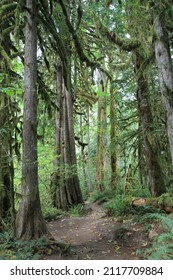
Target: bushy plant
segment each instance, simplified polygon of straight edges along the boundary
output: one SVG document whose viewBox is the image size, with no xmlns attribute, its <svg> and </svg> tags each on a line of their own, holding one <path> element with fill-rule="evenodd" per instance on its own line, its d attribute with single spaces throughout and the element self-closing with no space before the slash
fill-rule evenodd
<svg viewBox="0 0 173 280">
<path fill-rule="evenodd" d="M 44 219 L 48 221 L 55 220 L 59 217 L 63 215 L 65 215 L 65 213 L 60 209 L 58 209 L 54 207 L 45 207 L 47 208 L 43 208 L 43 215 Z"/>
<path fill-rule="evenodd" d="M 47 247 L 47 243 L 45 237 L 43 237 L 38 240 L 26 241 L 24 242 L 13 240 L 7 232 L 5 232 L 0 234 L 0 259 L 3 260 L 11 260 L 9 259 L 18 260 L 30 260 L 39 259 L 42 253 Z"/>
<path fill-rule="evenodd" d="M 145 250 L 143 254 L 143 255 L 145 259 L 160 260 L 173 260 L 173 214 L 168 215 L 164 214 L 154 213 L 156 214 L 149 214 L 145 216 L 145 219 L 154 219 L 161 220 L 163 228 L 167 231 L 162 233 L 156 237 L 155 236 L 155 240 L 153 243 L 151 248 Z"/>
<path fill-rule="evenodd" d="M 87 214 L 88 212 L 86 208 L 83 204 L 77 204 L 79 205 L 75 205 L 70 208 L 68 213 L 69 215 L 74 217 L 83 216 Z"/>
<path fill-rule="evenodd" d="M 116 196 L 116 194 L 115 190 L 110 189 L 106 189 L 102 192 L 98 192 L 96 191 L 92 193 L 91 192 L 90 201 L 92 202 L 96 202 L 96 201 L 101 204 L 107 202 L 111 199 Z"/>
<path fill-rule="evenodd" d="M 130 212 L 131 208 L 130 204 L 127 203 L 124 198 L 124 195 L 119 195 L 121 194 L 117 195 L 112 199 L 108 202 L 104 204 L 105 212 L 106 210 L 107 215 L 111 216 L 113 215 L 118 216 L 122 215 L 127 214 Z"/>
</svg>

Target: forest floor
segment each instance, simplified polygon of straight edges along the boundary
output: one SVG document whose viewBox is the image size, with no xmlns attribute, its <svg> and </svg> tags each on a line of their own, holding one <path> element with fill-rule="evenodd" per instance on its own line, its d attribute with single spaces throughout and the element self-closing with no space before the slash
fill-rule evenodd
<svg viewBox="0 0 173 280">
<path fill-rule="evenodd" d="M 122 259 L 135 260 L 140 258 L 136 252 L 137 251 L 151 246 L 151 241 L 148 232 L 144 226 L 137 222 L 136 223 L 131 219 L 119 220 L 113 217 L 108 217 L 103 210 L 101 206 L 95 203 L 89 205 L 90 212 L 85 216 L 79 217 L 61 218 L 48 223 L 48 228 L 56 241 L 71 244 L 73 253 L 69 255 L 54 254 L 49 256 L 45 256 L 44 259 L 48 260 L 71 260 L 75 259 L 84 260 L 124 260 Z"/>
</svg>

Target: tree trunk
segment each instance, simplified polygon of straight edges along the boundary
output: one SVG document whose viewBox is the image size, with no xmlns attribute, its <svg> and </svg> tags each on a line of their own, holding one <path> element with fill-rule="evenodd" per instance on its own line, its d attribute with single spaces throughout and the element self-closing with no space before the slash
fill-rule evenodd
<svg viewBox="0 0 173 280">
<path fill-rule="evenodd" d="M 4 217 L 8 214 L 10 214 L 11 218 L 14 219 L 14 187 L 13 183 L 14 171 L 12 159 L 12 154 L 11 131 L 10 118 L 9 107 L 10 101 L 9 97 L 4 94 L 1 93 L 0 98 L 0 217 Z M 14 226 L 14 220 L 13 222 L 11 221 Z"/>
<path fill-rule="evenodd" d="M 71 206 L 79 203 L 83 203 L 82 193 L 81 193 L 77 171 L 76 157 L 75 144 L 74 134 L 73 113 L 73 103 L 72 99 L 71 92 L 67 90 L 64 79 L 63 74 L 63 69 L 60 67 L 58 67 L 57 72 L 57 88 L 58 100 L 57 104 L 59 109 L 56 114 L 56 147 L 57 153 L 56 157 L 55 166 L 56 170 L 52 177 L 52 184 L 54 191 L 56 188 L 56 207 L 66 210 Z"/>
<path fill-rule="evenodd" d="M 155 53 L 159 74 L 160 89 L 162 96 L 163 104 L 166 112 L 167 120 L 167 130 L 172 162 L 172 167 L 173 165 L 173 66 L 171 61 L 171 57 L 169 43 L 168 35 L 167 30 L 165 26 L 164 19 L 165 21 L 165 15 L 162 13 L 161 15 L 155 18 L 155 32 L 157 37 L 155 41 Z"/>
<path fill-rule="evenodd" d="M 117 106 L 116 93 L 117 95 L 116 89 L 113 88 L 113 84 L 111 84 L 110 87 L 110 151 L 111 169 L 111 184 L 113 189 L 117 189 L 115 188 L 119 185 L 118 184 L 120 173 L 118 162 L 119 152 L 119 147 L 117 143 L 116 144 L 118 131 L 117 120 Z"/>
<path fill-rule="evenodd" d="M 88 104 L 87 113 L 87 128 L 88 132 L 87 130 L 88 138 L 87 136 L 88 140 L 88 149 L 87 153 L 88 151 L 87 167 L 88 167 L 87 169 L 88 173 L 87 171 L 88 175 L 88 187 L 90 192 L 93 188 L 92 180 L 91 171 L 91 161 L 90 146 L 90 108 Z"/>
<path fill-rule="evenodd" d="M 98 191 L 103 191 L 104 187 L 104 122 L 105 106 L 105 102 L 104 97 L 99 97 L 98 104 L 98 113 L 97 117 L 98 123 L 97 141 L 97 145 L 96 164 L 96 177 L 95 175 L 96 183 L 96 187 Z"/>
<path fill-rule="evenodd" d="M 14 169 L 13 165 L 12 138 L 13 128 L 14 130 L 13 123 L 13 113 L 11 103 L 11 98 L 5 94 L 4 95 L 1 91 L 0 96 L 0 219 L 7 216 L 11 218 L 10 224 L 14 229 L 15 223 L 14 196 Z M 2 79 L 1 86 L 5 88 L 9 86 L 9 67 L 8 63 L 5 59 L 0 52 L 0 72 L 3 74 L 7 74 Z M 7 33 L 5 37 L 2 35 L 0 39 L 0 48 L 4 49 L 7 55 L 10 56 L 10 48 L 9 43 L 10 39 L 10 35 Z M 3 20 L 0 24 L 0 32 L 9 27 L 9 22 Z"/>
<path fill-rule="evenodd" d="M 137 96 L 140 120 L 142 136 L 143 136 L 145 156 L 149 181 L 149 188 L 153 197 L 158 196 L 162 194 L 166 191 L 164 183 L 162 171 L 159 162 L 158 156 L 159 152 L 157 146 L 157 142 L 154 138 L 153 132 L 154 132 L 153 128 L 154 124 L 153 123 L 151 111 L 149 101 L 147 76 L 141 68 L 145 60 L 142 54 L 136 51 L 135 71 L 137 75 Z"/>
<path fill-rule="evenodd" d="M 131 206 L 134 207 L 139 207 L 144 206 L 142 207 L 151 206 L 154 208 L 157 208 L 161 210 L 163 210 L 168 214 L 173 212 L 173 197 L 168 193 L 166 193 L 158 197 L 146 198 L 132 198 L 131 201 Z"/>
<path fill-rule="evenodd" d="M 84 174 L 82 174 L 84 182 L 84 188 L 87 189 L 87 179 L 85 167 L 86 163 L 85 150 L 85 146 L 83 145 L 81 145 L 81 157 L 82 169 L 82 173 Z M 80 115 L 80 129 L 81 141 L 83 144 L 83 131 L 82 129 L 83 125 L 83 117 L 84 116 Z"/>
<path fill-rule="evenodd" d="M 37 7 L 38 3 L 34 0 L 27 0 L 26 3 L 27 12 L 26 13 L 25 48 L 25 78 L 24 82 L 25 86 L 24 99 L 23 133 L 23 144 L 22 167 L 22 199 L 16 221 L 16 236 L 18 239 L 25 240 L 38 239 L 43 235 L 47 233 L 47 229 L 41 213 L 41 208 L 39 195 L 38 182 L 38 171 L 37 148 L 37 91 L 36 87 L 37 79 Z"/>
<path fill-rule="evenodd" d="M 96 69 L 95 75 L 97 80 L 96 82 L 98 86 L 100 89 L 101 96 L 99 96 L 98 100 L 98 104 L 97 123 L 97 143 L 96 162 L 96 173 L 95 177 L 96 185 L 96 189 L 100 192 L 104 190 L 105 168 L 105 138 L 106 118 L 106 104 L 105 87 L 105 80 L 104 73 L 102 73 L 102 71 Z"/>
</svg>

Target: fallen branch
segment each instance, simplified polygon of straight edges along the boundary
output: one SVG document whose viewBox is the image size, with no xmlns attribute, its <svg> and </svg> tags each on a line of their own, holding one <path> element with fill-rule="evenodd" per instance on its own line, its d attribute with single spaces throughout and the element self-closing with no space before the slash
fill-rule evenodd
<svg viewBox="0 0 173 280">
<path fill-rule="evenodd" d="M 173 196 L 172 196 L 168 193 L 167 193 L 158 197 L 152 198 L 132 198 L 131 202 L 131 206 L 133 207 L 146 206 L 153 206 L 151 207 L 156 208 L 164 211 L 169 214 L 173 212 Z"/>
</svg>

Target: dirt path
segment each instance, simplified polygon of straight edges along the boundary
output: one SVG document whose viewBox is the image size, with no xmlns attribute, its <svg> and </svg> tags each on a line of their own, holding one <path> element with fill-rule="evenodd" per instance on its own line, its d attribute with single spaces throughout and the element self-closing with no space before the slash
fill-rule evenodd
<svg viewBox="0 0 173 280">
<path fill-rule="evenodd" d="M 91 211 L 87 216 L 82 217 L 78 217 L 64 218 L 54 221 L 48 223 L 49 230 L 53 236 L 58 242 L 62 242 L 69 243 L 74 246 L 75 254 L 71 256 L 64 256 L 54 255 L 44 258 L 47 259 L 76 259 L 85 260 L 89 259 L 98 260 L 108 260 L 112 259 L 116 260 L 129 259 L 139 259 L 136 255 L 136 250 L 144 247 L 148 245 L 148 237 L 146 232 L 144 232 L 141 226 L 130 221 L 118 221 L 114 218 L 110 217 L 107 217 L 101 207 L 96 203 L 90 205 Z"/>
</svg>

